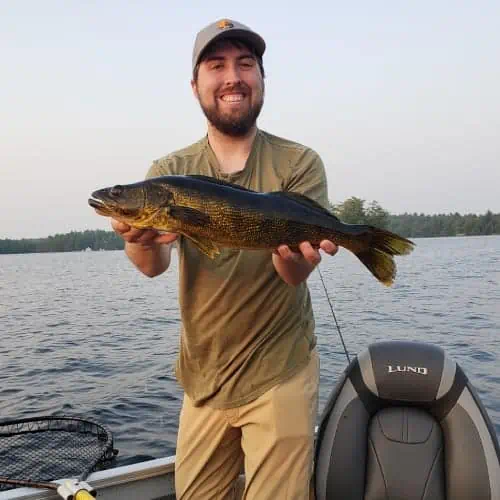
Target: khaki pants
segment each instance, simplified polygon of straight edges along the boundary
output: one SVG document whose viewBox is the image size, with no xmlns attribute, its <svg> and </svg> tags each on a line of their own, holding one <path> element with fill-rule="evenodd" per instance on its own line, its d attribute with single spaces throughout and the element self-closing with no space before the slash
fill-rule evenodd
<svg viewBox="0 0 500 500">
<path fill-rule="evenodd" d="M 245 486 L 243 496 L 244 500 L 306 500 L 310 498 L 315 426 L 318 406 L 319 362 L 315 349 L 307 366 L 289 380 L 276 386 L 252 402 L 237 408 L 226 410 L 216 410 L 206 406 L 194 407 L 186 395 L 181 413 L 176 454 L 175 485 L 177 498 L 184 500 L 215 500 L 236 498 L 235 487 L 236 481 L 244 466 Z"/>
</svg>

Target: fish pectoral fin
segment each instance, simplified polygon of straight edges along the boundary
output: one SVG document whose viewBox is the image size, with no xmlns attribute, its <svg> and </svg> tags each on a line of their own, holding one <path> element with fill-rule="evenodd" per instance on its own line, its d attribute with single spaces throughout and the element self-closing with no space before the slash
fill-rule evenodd
<svg viewBox="0 0 500 500">
<path fill-rule="evenodd" d="M 173 218 L 181 222 L 185 225 L 198 227 L 209 225 L 211 220 L 209 215 L 194 208 L 174 205 L 169 208 L 169 215 Z M 191 234 L 189 230 L 179 231 L 195 245 L 200 251 L 211 259 L 213 259 L 220 254 L 219 248 L 210 240 L 201 238 L 196 235 Z"/>
<path fill-rule="evenodd" d="M 186 233 L 182 233 L 185 237 L 189 239 L 203 254 L 207 256 L 211 259 L 215 259 L 220 253 L 220 249 L 211 240 L 203 239 L 198 238 L 192 235 Z"/>
<path fill-rule="evenodd" d="M 186 224 L 198 226 L 204 226 L 210 223 L 210 216 L 207 214 L 195 209 L 191 208 L 192 207 L 176 206 L 174 205 L 169 208 L 169 212 L 170 216 Z"/>
</svg>

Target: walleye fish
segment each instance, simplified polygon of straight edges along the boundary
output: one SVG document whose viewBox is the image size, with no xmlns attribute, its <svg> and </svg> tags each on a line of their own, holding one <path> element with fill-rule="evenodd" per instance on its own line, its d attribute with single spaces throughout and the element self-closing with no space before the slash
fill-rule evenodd
<svg viewBox="0 0 500 500">
<path fill-rule="evenodd" d="M 223 247 L 249 250 L 264 249 L 275 249 L 284 243 L 296 251 L 300 242 L 307 241 L 317 248 L 322 240 L 329 240 L 351 251 L 370 271 L 385 286 L 391 286 L 397 273 L 393 255 L 408 255 L 413 249 L 415 243 L 393 233 L 367 225 L 345 224 L 318 203 L 303 195 L 291 192 L 258 192 L 214 178 L 201 175 L 170 175 L 157 177 L 127 185 L 116 185 L 93 192 L 88 202 L 100 215 L 112 217 L 133 227 L 178 233 L 188 238 L 208 257 L 215 258 Z"/>
</svg>

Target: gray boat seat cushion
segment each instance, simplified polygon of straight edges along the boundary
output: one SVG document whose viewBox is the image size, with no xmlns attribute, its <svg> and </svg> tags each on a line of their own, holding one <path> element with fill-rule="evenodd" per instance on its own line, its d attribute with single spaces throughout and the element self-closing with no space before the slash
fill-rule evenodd
<svg viewBox="0 0 500 500">
<path fill-rule="evenodd" d="M 373 344 L 350 363 L 328 400 L 320 422 L 316 449 L 315 486 L 317 500 L 336 499 L 351 500 L 500 500 L 500 454 L 498 442 L 493 426 L 477 394 L 459 366 L 439 347 L 418 342 L 393 341 Z"/>
</svg>

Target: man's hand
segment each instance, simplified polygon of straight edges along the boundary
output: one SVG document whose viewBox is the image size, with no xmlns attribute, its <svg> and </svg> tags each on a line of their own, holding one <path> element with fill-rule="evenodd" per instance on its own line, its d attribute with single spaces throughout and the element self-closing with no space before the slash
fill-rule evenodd
<svg viewBox="0 0 500 500">
<path fill-rule="evenodd" d="M 171 243 L 177 239 L 177 234 L 171 233 L 166 233 L 162 234 L 155 230 L 147 229 L 137 229 L 117 220 L 111 218 L 111 225 L 114 231 L 128 243 L 142 244 L 142 246 L 149 247 L 158 244 L 166 244 Z"/>
<path fill-rule="evenodd" d="M 306 241 L 299 244 L 299 252 L 294 252 L 286 245 L 282 245 L 277 248 L 274 253 L 287 261 L 299 262 L 300 260 L 304 259 L 312 265 L 315 266 L 321 261 L 321 256 L 319 250 L 314 248 L 309 242 Z M 329 240 L 324 240 L 320 242 L 320 249 L 326 253 L 333 256 L 337 253 L 339 247 Z"/>
<path fill-rule="evenodd" d="M 158 276 L 167 270 L 170 264 L 171 248 L 169 244 L 174 242 L 177 238 L 177 234 L 171 233 L 162 234 L 155 230 L 146 230 L 133 228 L 125 223 L 112 219 L 111 224 L 114 231 L 125 240 L 125 253 L 135 266 L 144 274 L 150 277 Z"/>
<path fill-rule="evenodd" d="M 287 245 L 280 245 L 273 253 L 273 263 L 277 272 L 286 283 L 296 286 L 305 280 L 319 263 L 321 259 L 320 249 L 332 256 L 336 254 L 339 247 L 329 240 L 324 240 L 320 242 L 319 250 L 314 248 L 310 243 L 306 241 L 299 244 L 299 252 L 292 251 Z"/>
</svg>

